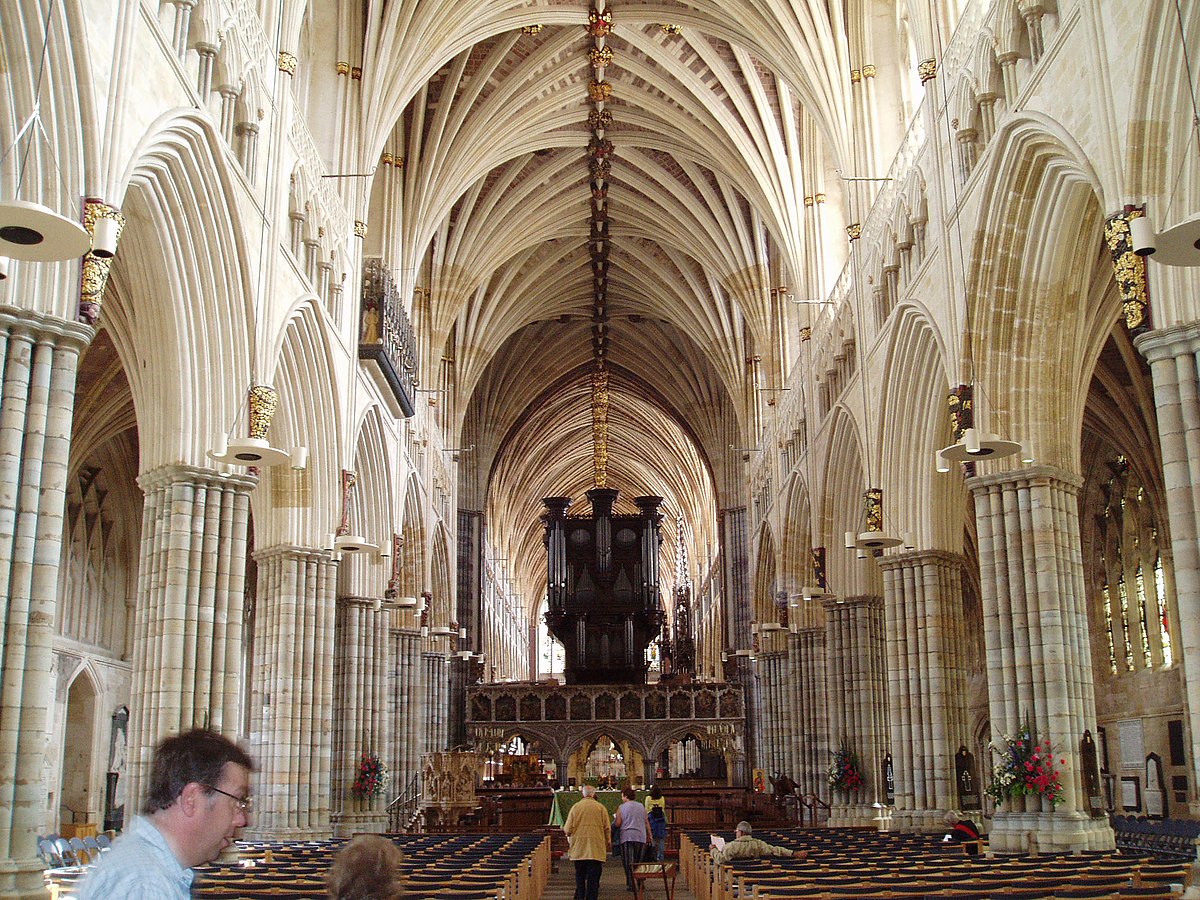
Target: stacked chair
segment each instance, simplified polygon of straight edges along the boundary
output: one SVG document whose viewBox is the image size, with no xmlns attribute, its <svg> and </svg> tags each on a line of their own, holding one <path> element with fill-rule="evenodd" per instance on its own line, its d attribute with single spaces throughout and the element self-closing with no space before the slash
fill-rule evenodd
<svg viewBox="0 0 1200 900">
<path fill-rule="evenodd" d="M 404 883 L 409 896 L 461 900 L 538 900 L 550 875 L 550 841 L 542 835 L 518 835 L 392 835 L 404 852 Z M 308 842 L 246 842 L 239 844 L 239 859 L 233 863 L 219 863 L 200 868 L 193 896 L 218 900 L 311 900 L 325 897 L 325 877 L 336 853 L 345 841 L 312 841 Z"/>
<path fill-rule="evenodd" d="M 98 862 L 109 843 L 109 838 L 105 834 L 103 846 L 97 838 L 64 838 L 56 834 L 51 834 L 38 840 L 38 854 L 45 866 L 44 879 L 51 897 L 72 894 L 78 882 L 93 864 Z"/>
<path fill-rule="evenodd" d="M 1191 862 L 1165 860 L 1124 852 L 1089 852 L 1067 855 L 967 857 L 958 846 L 942 844 L 936 836 L 843 830 L 780 830 L 754 834 L 769 843 L 808 851 L 805 859 L 775 857 L 739 860 L 715 867 L 708 850 L 709 834 L 689 833 L 681 836 L 680 871 L 698 900 L 829 900 L 945 898 L 949 900 L 1050 900 L 1121 900 L 1127 898 L 1162 900 L 1179 897 L 1192 880 Z"/>
<path fill-rule="evenodd" d="M 1174 859 L 1192 860 L 1196 858 L 1196 841 L 1200 836 L 1200 822 L 1192 820 L 1162 819 L 1150 819 L 1146 817 L 1112 816 L 1112 823 L 1118 848 Z"/>
</svg>

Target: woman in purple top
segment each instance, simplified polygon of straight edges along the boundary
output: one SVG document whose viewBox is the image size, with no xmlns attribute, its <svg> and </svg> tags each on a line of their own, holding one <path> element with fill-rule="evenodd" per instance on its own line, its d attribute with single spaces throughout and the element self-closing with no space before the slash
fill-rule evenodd
<svg viewBox="0 0 1200 900">
<path fill-rule="evenodd" d="M 650 840 L 650 825 L 646 808 L 636 800 L 636 791 L 631 787 L 626 787 L 623 791 L 624 802 L 620 805 L 614 817 L 614 825 L 618 828 L 622 860 L 626 878 L 628 891 L 634 891 L 633 867 L 641 862 L 646 846 Z"/>
</svg>

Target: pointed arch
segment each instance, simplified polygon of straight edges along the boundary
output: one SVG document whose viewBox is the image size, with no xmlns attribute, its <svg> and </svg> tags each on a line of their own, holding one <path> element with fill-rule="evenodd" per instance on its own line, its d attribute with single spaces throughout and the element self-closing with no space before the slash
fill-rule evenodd
<svg viewBox="0 0 1200 900">
<path fill-rule="evenodd" d="M 917 547 L 959 551 L 962 538 L 962 513 L 965 501 L 960 477 L 935 472 L 935 452 L 952 442 L 947 402 L 948 384 L 942 340 L 926 310 L 910 302 L 897 310 L 883 370 L 892 374 L 885 384 L 881 403 L 884 453 L 881 462 L 881 482 L 885 491 L 885 531 L 895 534 L 914 532 Z"/>
<path fill-rule="evenodd" d="M 367 542 L 391 549 L 392 521 L 391 470 L 387 440 L 380 407 L 373 405 L 366 411 L 358 431 L 352 470 L 355 474 L 356 484 L 350 498 L 349 521 L 350 533 L 365 538 Z M 382 597 L 391 570 L 390 559 L 373 552 L 345 555 L 339 568 L 339 594 L 363 597 Z"/>
<path fill-rule="evenodd" d="M 281 331 L 278 368 L 268 377 L 278 393 L 279 405 L 267 437 L 273 445 L 288 448 L 303 446 L 309 449 L 308 467 L 299 472 L 282 465 L 268 469 L 260 475 L 269 491 L 258 490 L 252 496 L 258 545 L 265 548 L 284 542 L 310 547 L 321 546 L 325 535 L 334 530 L 341 516 L 340 473 L 344 456 L 341 449 L 341 407 L 331 350 L 337 343 L 315 298 L 307 298 L 296 307 Z"/>
<path fill-rule="evenodd" d="M 972 380 L 976 383 L 976 426 L 988 430 L 1028 435 L 1040 462 L 1079 472 L 1079 438 L 1089 376 L 1120 308 L 1115 299 L 1095 307 L 1086 303 L 1102 236 L 1103 218 L 1098 199 L 1099 183 L 1084 153 L 1059 126 L 1031 116 L 1008 121 L 996 138 L 999 142 L 980 202 L 984 213 L 970 255 L 966 357 L 973 362 Z M 1062 240 L 1064 234 L 1078 234 L 1078 240 Z"/>
<path fill-rule="evenodd" d="M 205 465 L 207 449 L 232 426 L 250 384 L 254 313 L 247 281 L 245 234 L 225 157 L 209 122 L 194 113 L 172 113 L 158 119 L 143 138 L 123 181 L 123 209 L 127 220 L 101 317 L 125 368 L 142 432 L 141 472 L 179 461 Z"/>
</svg>

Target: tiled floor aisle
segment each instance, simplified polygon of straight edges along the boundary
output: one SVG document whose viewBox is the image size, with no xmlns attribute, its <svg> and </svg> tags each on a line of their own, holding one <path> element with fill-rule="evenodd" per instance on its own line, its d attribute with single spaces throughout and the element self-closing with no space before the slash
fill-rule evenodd
<svg viewBox="0 0 1200 900">
<path fill-rule="evenodd" d="M 558 861 L 558 871 L 551 875 L 543 900 L 573 900 L 575 880 L 573 863 L 564 857 Z M 620 859 L 611 858 L 605 863 L 599 894 L 600 900 L 622 900 L 622 898 L 632 898 L 633 894 L 626 891 L 623 871 Z M 661 881 L 650 882 L 645 893 L 646 900 L 662 900 L 666 895 Z M 676 878 L 674 896 L 675 900 L 695 900 L 694 896 L 688 889 L 682 878 Z"/>
</svg>

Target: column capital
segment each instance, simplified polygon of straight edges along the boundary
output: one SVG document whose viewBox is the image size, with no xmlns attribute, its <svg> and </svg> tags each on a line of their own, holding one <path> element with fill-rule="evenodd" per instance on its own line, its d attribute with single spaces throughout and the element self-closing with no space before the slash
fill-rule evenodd
<svg viewBox="0 0 1200 900">
<path fill-rule="evenodd" d="M 1133 341 L 1135 346 L 1149 362 L 1200 352 L 1200 321 L 1150 330 L 1135 337 Z"/>
<path fill-rule="evenodd" d="M 288 544 L 279 544 L 270 547 L 259 549 L 252 555 L 256 562 L 262 563 L 282 559 L 321 562 L 332 562 L 332 552 L 325 549 Z"/>
<path fill-rule="evenodd" d="M 973 495 L 984 493 L 991 488 L 1010 485 L 1047 485 L 1056 484 L 1066 489 L 1073 495 L 1077 494 L 1083 485 L 1083 478 L 1076 474 L 1054 466 L 1027 466 L 1008 471 L 973 477 L 966 479 L 966 485 Z"/>
<path fill-rule="evenodd" d="M 26 334 L 35 340 L 55 338 L 56 345 L 79 351 L 81 351 L 89 345 L 95 333 L 95 329 L 87 325 L 38 312 L 18 307 L 0 305 L 0 329 L 10 332 Z"/>
<path fill-rule="evenodd" d="M 823 623 L 820 625 L 807 625 L 798 627 L 794 632 L 791 632 L 791 636 L 796 639 L 807 637 L 818 637 L 823 640 L 825 636 L 825 627 Z"/>
<path fill-rule="evenodd" d="M 961 567 L 966 562 L 962 554 L 935 549 L 909 551 L 900 553 L 887 554 L 877 560 L 878 567 L 884 571 L 903 568 L 914 568 L 929 563 L 935 563 Z"/>
<path fill-rule="evenodd" d="M 249 475 L 230 473 L 222 473 L 212 469 L 182 464 L 167 464 L 153 469 L 140 475 L 137 481 L 145 494 L 174 483 L 184 482 L 198 486 L 213 487 L 227 487 L 246 492 L 253 490 L 258 485 L 258 478 Z"/>
<path fill-rule="evenodd" d="M 867 608 L 876 607 L 882 609 L 883 605 L 883 597 L 879 595 L 859 595 L 844 597 L 830 595 L 820 600 L 826 610 L 835 610 L 840 607 L 849 608 Z"/>
<path fill-rule="evenodd" d="M 338 595 L 335 600 L 336 603 L 339 608 L 361 608 L 374 609 L 376 604 L 382 604 L 382 598 L 377 598 L 354 595 Z"/>
</svg>

